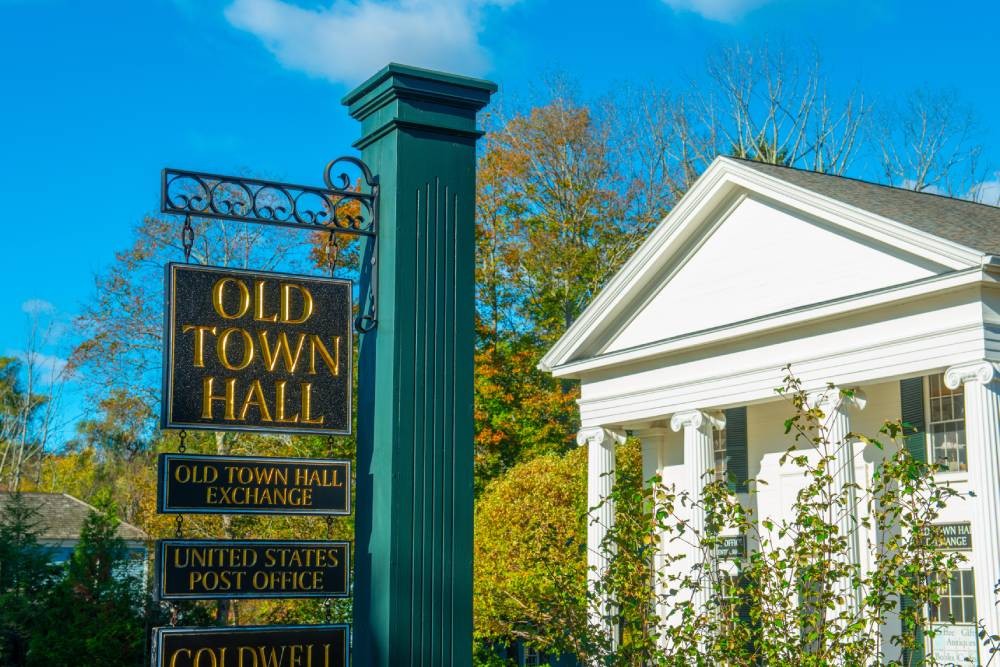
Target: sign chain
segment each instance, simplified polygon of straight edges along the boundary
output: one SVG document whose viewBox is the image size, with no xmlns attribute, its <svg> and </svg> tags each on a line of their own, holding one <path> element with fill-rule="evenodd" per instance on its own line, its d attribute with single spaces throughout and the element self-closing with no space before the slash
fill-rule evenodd
<svg viewBox="0 0 1000 667">
<path fill-rule="evenodd" d="M 190 258 L 193 246 L 195 236 L 193 227 L 191 223 L 191 215 L 186 215 L 181 237 L 183 251 L 184 253 L 185 263 L 190 263 Z"/>
<path fill-rule="evenodd" d="M 186 452 L 186 440 L 187 434 L 186 430 L 181 429 L 178 435 L 179 442 L 178 445 L 178 452 L 182 454 Z M 183 537 L 183 514 L 177 514 L 175 522 L 175 536 L 179 538 Z M 186 254 L 189 252 L 187 249 Z"/>
<path fill-rule="evenodd" d="M 339 246 L 336 232 L 331 230 L 326 247 L 326 259 L 329 266 L 330 277 L 334 277 L 339 256 Z"/>
</svg>

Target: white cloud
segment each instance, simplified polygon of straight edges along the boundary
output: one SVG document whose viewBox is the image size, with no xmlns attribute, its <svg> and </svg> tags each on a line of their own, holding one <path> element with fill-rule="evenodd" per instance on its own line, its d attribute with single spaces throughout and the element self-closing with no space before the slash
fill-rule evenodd
<svg viewBox="0 0 1000 667">
<path fill-rule="evenodd" d="M 679 11 L 688 11 L 696 13 L 707 19 L 723 22 L 734 22 L 750 11 L 768 3 L 773 0 L 663 0 L 663 2 L 673 9 Z"/>
<path fill-rule="evenodd" d="M 351 84 L 358 83 L 391 62 L 476 75 L 484 74 L 489 68 L 489 54 L 478 40 L 483 28 L 482 8 L 488 5 L 506 7 L 520 0 L 335 0 L 325 9 L 306 9 L 282 0 L 236 0 L 225 9 L 225 15 L 230 24 L 259 38 L 284 66 L 340 83 Z"/>
<path fill-rule="evenodd" d="M 58 356 L 37 352 L 29 352 L 22 350 L 6 349 L 6 355 L 18 358 L 28 367 L 36 379 L 45 386 L 50 386 L 64 379 L 68 379 L 70 374 L 66 369 L 69 360 Z M 43 392 L 44 389 L 37 389 Z"/>
<path fill-rule="evenodd" d="M 30 315 L 36 315 L 51 314 L 55 312 L 55 307 L 52 303 L 42 299 L 34 298 L 36 299 L 30 299 L 22 303 L 21 307 L 22 311 Z"/>
</svg>

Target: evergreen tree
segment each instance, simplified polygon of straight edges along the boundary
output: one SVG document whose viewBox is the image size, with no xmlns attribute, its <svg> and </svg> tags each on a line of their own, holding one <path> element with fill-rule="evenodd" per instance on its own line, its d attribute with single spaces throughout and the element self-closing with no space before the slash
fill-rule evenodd
<svg viewBox="0 0 1000 667">
<path fill-rule="evenodd" d="M 20 492 L 9 494 L 0 514 L 0 664 L 16 667 L 26 664 L 28 645 L 34 629 L 45 611 L 41 601 L 54 582 L 55 570 L 50 564 L 49 552 L 38 543 L 38 521 L 37 511 Z"/>
<path fill-rule="evenodd" d="M 81 532 L 80 539 L 67 566 L 65 576 L 50 592 L 44 604 L 47 622 L 31 635 L 28 665 L 75 665 L 79 667 L 142 664 L 145 658 L 146 608 L 142 579 L 131 569 L 128 549 L 116 532 L 118 521 L 113 513 L 93 511 L 88 516 Z"/>
</svg>

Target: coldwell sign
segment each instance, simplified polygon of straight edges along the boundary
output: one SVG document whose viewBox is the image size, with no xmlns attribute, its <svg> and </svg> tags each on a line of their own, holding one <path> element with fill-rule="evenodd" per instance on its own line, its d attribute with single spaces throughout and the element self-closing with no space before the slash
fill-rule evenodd
<svg viewBox="0 0 1000 667">
<path fill-rule="evenodd" d="M 320 625 L 316 626 L 248 626 L 233 628 L 192 628 L 170 627 L 155 628 L 153 638 L 153 664 L 174 667 L 345 667 L 348 663 L 348 629 L 346 625 Z"/>
<path fill-rule="evenodd" d="M 164 358 L 164 395 L 161 423 L 163 428 L 327 434 L 347 434 L 351 432 L 352 308 L 350 281 L 170 263 L 166 268 Z"/>
</svg>

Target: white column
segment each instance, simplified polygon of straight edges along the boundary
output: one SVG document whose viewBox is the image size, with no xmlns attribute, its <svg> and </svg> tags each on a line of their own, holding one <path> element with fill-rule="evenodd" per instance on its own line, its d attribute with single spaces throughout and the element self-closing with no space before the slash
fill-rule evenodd
<svg viewBox="0 0 1000 667">
<path fill-rule="evenodd" d="M 848 410 L 852 408 L 863 409 L 866 404 L 866 397 L 862 391 L 854 389 L 851 396 L 843 396 L 839 388 L 834 387 L 810 394 L 809 403 L 823 412 L 825 417 L 821 420 L 822 435 L 829 444 L 834 459 L 832 463 L 833 495 L 846 492 L 847 508 L 836 506 L 830 509 L 837 513 L 837 523 L 839 534 L 847 536 L 847 562 L 854 566 L 861 566 L 860 551 L 854 449 L 854 442 L 847 439 L 851 430 Z M 860 610 L 860 591 L 845 581 L 841 583 L 848 607 L 845 611 L 852 617 Z"/>
<path fill-rule="evenodd" d="M 973 493 L 967 500 L 970 511 L 973 540 L 972 563 L 974 570 L 977 613 L 990 633 L 1000 633 L 1000 612 L 996 604 L 994 589 L 1000 576 L 1000 399 L 996 365 L 986 360 L 973 363 L 954 366 L 946 370 L 944 378 L 946 386 L 954 390 L 964 383 L 966 438 L 970 487 Z"/>
<path fill-rule="evenodd" d="M 615 447 L 625 441 L 625 434 L 600 427 L 581 429 L 577 435 L 577 444 L 588 446 L 588 506 L 589 512 L 587 536 L 588 589 L 594 590 L 594 582 L 600 579 L 609 568 L 610 555 L 601 545 L 615 521 L 614 504 L 610 499 L 614 484 L 615 458 Z M 613 642 L 617 634 L 609 619 L 614 610 L 612 600 L 602 599 L 592 606 L 592 624 L 605 626 Z"/>
<path fill-rule="evenodd" d="M 633 435 L 640 439 L 642 450 L 644 483 L 656 475 L 662 475 L 665 462 L 664 449 L 666 445 L 667 427 L 654 426 L 633 431 Z M 654 591 L 655 591 L 657 615 L 661 622 L 666 618 L 667 609 L 665 604 L 668 588 L 665 584 L 666 569 L 668 565 L 665 557 L 667 553 L 666 544 L 668 536 L 658 530 L 654 537 L 654 542 L 657 546 L 652 559 Z"/>
<path fill-rule="evenodd" d="M 697 544 L 699 537 L 704 536 L 705 530 L 705 514 L 700 502 L 704 488 L 711 480 L 707 473 L 714 468 L 713 437 L 713 429 L 720 429 L 725 427 L 724 415 L 718 414 L 711 414 L 698 410 L 692 410 L 675 414 L 671 419 L 671 427 L 675 432 L 683 429 L 684 445 L 684 464 L 688 479 L 688 488 L 692 500 L 697 504 L 692 508 L 689 526 L 693 533 L 691 539 L 696 543 L 689 548 L 689 566 L 693 569 L 701 569 L 705 566 L 703 552 Z M 703 582 L 701 588 L 693 593 L 692 598 L 696 609 L 703 610 L 711 597 L 710 579 L 701 575 L 696 571 L 694 575 Z"/>
</svg>

